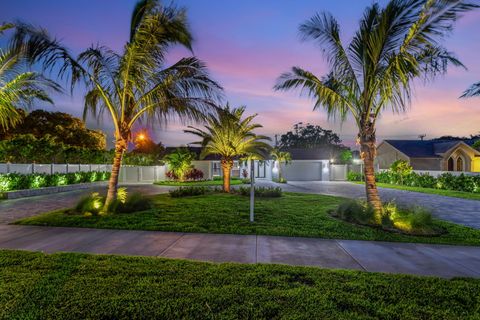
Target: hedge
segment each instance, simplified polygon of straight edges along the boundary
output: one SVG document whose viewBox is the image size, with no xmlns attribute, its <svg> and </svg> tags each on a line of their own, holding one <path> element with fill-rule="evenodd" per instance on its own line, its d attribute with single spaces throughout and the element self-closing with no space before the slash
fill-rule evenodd
<svg viewBox="0 0 480 320">
<path fill-rule="evenodd" d="M 35 189 L 45 187 L 59 186 L 90 182 L 103 181 L 108 180 L 110 176 L 110 172 L 94 171 L 89 172 L 62 173 L 48 174 L 42 174 L 38 173 L 30 174 L 20 174 L 16 173 L 0 174 L 0 192 L 29 189 Z"/>
<path fill-rule="evenodd" d="M 456 176 L 449 173 L 444 173 L 436 177 L 426 174 L 420 174 L 413 172 L 406 175 L 400 175 L 390 170 L 387 171 L 379 172 L 375 174 L 376 181 L 380 183 L 410 186 L 415 187 L 430 188 L 446 190 L 459 191 L 474 193 L 480 193 L 480 175 L 471 175 L 473 176 L 462 174 Z M 361 181 L 363 177 L 360 173 L 349 172 L 346 178 L 350 181 Z"/>
</svg>

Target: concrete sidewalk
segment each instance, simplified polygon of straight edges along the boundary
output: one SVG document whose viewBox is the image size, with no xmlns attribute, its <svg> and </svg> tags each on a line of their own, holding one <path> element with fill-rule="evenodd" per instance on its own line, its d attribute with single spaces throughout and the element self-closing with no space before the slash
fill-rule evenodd
<svg viewBox="0 0 480 320">
<path fill-rule="evenodd" d="M 448 278 L 455 277 L 471 277 L 480 278 L 480 247 L 456 246 L 341 240 L 266 236 L 181 233 L 73 228 L 63 228 L 7 225 L 0 225 L 0 249 L 16 249 L 48 252 L 73 252 L 151 256 L 218 262 L 261 263 L 272 263 L 342 269 L 351 269 L 377 272 L 398 273 L 436 276 Z"/>
</svg>

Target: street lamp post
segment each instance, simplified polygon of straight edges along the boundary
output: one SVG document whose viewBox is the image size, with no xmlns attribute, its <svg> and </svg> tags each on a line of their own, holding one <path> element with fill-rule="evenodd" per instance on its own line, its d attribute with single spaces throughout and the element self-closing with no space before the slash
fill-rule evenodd
<svg viewBox="0 0 480 320">
<path fill-rule="evenodd" d="M 251 186 L 250 191 L 250 222 L 254 222 L 254 196 L 255 189 L 254 191 L 255 186 L 254 169 L 254 161 L 255 160 L 251 159 L 250 164 L 250 182 Z"/>
</svg>

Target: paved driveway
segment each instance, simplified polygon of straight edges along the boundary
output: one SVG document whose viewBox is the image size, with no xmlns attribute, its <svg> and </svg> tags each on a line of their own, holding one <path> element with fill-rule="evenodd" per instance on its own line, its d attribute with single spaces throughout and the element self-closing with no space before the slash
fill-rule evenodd
<svg viewBox="0 0 480 320">
<path fill-rule="evenodd" d="M 380 194 L 383 201 L 394 201 L 403 207 L 422 206 L 429 209 L 435 217 L 475 228 L 480 230 L 480 201 L 457 198 L 414 192 L 383 188 L 379 188 Z M 352 198 L 365 198 L 365 190 L 363 185 L 355 184 L 347 182 L 315 182 L 298 181 L 290 182 L 285 185 L 275 184 L 283 187 L 284 191 L 322 194 Z M 263 184 L 270 184 L 266 182 L 259 182 Z"/>
<path fill-rule="evenodd" d="M 0 224 L 7 224 L 20 219 L 43 213 L 70 207 L 74 206 L 78 201 L 82 197 L 93 192 L 106 193 L 106 186 L 98 186 L 93 188 L 67 192 L 23 198 L 0 201 Z M 122 187 L 126 187 L 128 192 L 139 192 L 145 194 L 151 194 L 166 193 L 171 188 L 150 184 L 137 184 L 135 185 L 121 185 Z"/>
</svg>

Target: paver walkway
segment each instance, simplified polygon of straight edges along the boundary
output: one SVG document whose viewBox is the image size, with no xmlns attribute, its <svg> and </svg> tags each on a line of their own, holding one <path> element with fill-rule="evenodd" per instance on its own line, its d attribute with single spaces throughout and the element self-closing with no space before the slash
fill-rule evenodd
<svg viewBox="0 0 480 320">
<path fill-rule="evenodd" d="M 260 263 L 277 263 L 281 264 L 315 266 L 329 268 L 349 269 L 380 272 L 438 276 L 447 278 L 456 277 L 471 277 L 480 278 L 480 247 L 473 247 L 380 242 L 366 241 L 334 240 L 307 238 L 263 236 L 180 233 L 94 229 L 0 225 L 0 249 L 17 249 L 48 252 L 79 252 L 101 254 L 113 254 L 154 256 L 217 262 Z"/>
<path fill-rule="evenodd" d="M 379 188 L 380 195 L 383 201 L 390 201 L 394 200 L 398 204 L 406 207 L 421 206 L 429 209 L 435 217 L 445 220 L 475 228 L 480 230 L 480 201 L 476 200 L 472 200 L 429 194 L 399 190 L 384 188 Z M 322 194 L 352 198 L 365 198 L 365 191 L 364 186 L 347 182 L 311 182 L 304 181 L 300 182 L 288 182 L 288 184 L 275 184 L 277 186 L 281 186 L 283 190 L 293 192 L 298 192 Z M 269 182 L 258 182 L 266 186 L 274 183 Z"/>
</svg>

